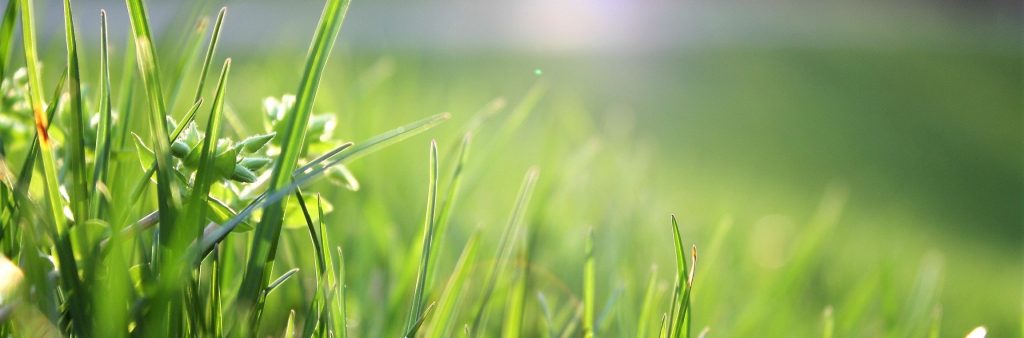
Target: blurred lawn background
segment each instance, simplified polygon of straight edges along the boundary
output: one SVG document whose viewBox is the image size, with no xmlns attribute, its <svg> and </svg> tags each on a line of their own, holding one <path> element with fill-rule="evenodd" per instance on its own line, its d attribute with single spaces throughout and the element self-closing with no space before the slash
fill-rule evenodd
<svg viewBox="0 0 1024 338">
<path fill-rule="evenodd" d="M 318 112 L 333 111 L 340 117 L 337 134 L 358 141 L 414 119 L 445 111 L 453 112 L 453 122 L 352 165 L 363 186 L 361 191 L 324 190 L 334 205 L 332 229 L 349 256 L 372 262 L 350 266 L 350 292 L 366 302 L 389 274 L 406 267 L 407 244 L 416 242 L 426 190 L 426 141 L 438 137 L 445 160 L 472 115 L 497 97 L 514 107 L 534 84 L 548 89 L 519 132 L 508 142 L 474 153 L 465 197 L 457 209 L 443 266 L 450 267 L 468 233 L 480 225 L 491 242 L 510 209 L 517 184 L 527 166 L 540 165 L 542 197 L 535 200 L 530 227 L 538 268 L 578 295 L 585 229 L 594 227 L 598 245 L 598 301 L 638 302 L 653 263 L 667 282 L 672 260 L 667 214 L 678 213 L 686 241 L 701 248 L 695 303 L 695 328 L 710 326 L 713 336 L 807 336 L 819 333 L 822 310 L 833 305 L 839 333 L 864 336 L 920 334 L 924 328 L 903 326 L 940 308 L 944 335 L 961 336 L 975 326 L 986 325 L 993 337 L 1024 336 L 1024 195 L 1022 5 L 1014 2 L 816 2 L 780 1 L 756 2 L 582 0 L 508 2 L 445 0 L 441 1 L 353 1 L 317 102 Z M 221 53 L 235 61 L 228 100 L 242 129 L 260 109 L 262 98 L 293 92 L 321 2 L 227 1 L 190 6 L 150 1 L 158 38 L 165 24 L 198 12 L 211 16 L 220 5 L 229 6 Z M 98 8 L 110 10 L 112 34 L 126 36 L 127 21 L 121 1 L 84 1 L 77 9 L 83 39 L 95 39 Z M 63 50 L 59 24 L 40 30 L 53 50 Z M 43 22 L 59 23 L 59 3 L 48 2 Z M 300 292 L 285 290 L 271 300 L 285 305 Z M 358 312 L 352 315 L 370 322 L 389 318 Z M 181 36 L 166 36 L 162 48 L 173 48 Z M 287 306 L 268 310 L 268 316 L 287 315 Z M 114 50 L 123 50 L 124 39 L 113 38 Z"/>
</svg>

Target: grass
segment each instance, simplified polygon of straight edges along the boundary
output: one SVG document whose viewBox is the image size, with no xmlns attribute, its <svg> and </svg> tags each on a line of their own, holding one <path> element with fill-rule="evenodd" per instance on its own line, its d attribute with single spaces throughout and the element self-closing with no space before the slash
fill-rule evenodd
<svg viewBox="0 0 1024 338">
<path fill-rule="evenodd" d="M 217 50 L 222 30 L 234 19 L 222 8 L 211 27 L 206 16 L 185 23 L 167 39 L 155 39 L 144 0 L 126 0 L 132 35 L 124 47 L 108 39 L 107 12 L 101 12 L 99 41 L 77 37 L 83 16 L 63 1 L 64 50 L 39 54 L 33 0 L 9 1 L 0 26 L 0 74 L 5 80 L 0 105 L 23 129 L 1 124 L 0 197 L 0 336 L 267 336 L 538 337 L 879 336 L 1015 335 L 1021 315 L 1006 321 L 995 311 L 964 311 L 975 303 L 941 295 L 945 272 L 942 258 L 908 259 L 866 249 L 854 238 L 838 243 L 848 189 L 830 188 L 798 232 L 788 231 L 779 218 L 704 221 L 691 213 L 670 214 L 679 206 L 660 200 L 641 148 L 624 121 L 610 121 L 610 131 L 602 130 L 587 110 L 563 92 L 566 84 L 538 74 L 521 82 L 507 97 L 492 97 L 476 83 L 419 87 L 422 80 L 410 75 L 381 75 L 381 64 L 362 67 L 346 58 L 342 71 L 329 61 L 350 4 L 345 0 L 327 0 L 304 62 L 259 69 L 237 61 L 250 57 Z M 302 69 L 298 87 L 278 83 L 287 67 Z M 47 102 L 43 80 L 61 74 Z M 296 94 L 263 99 L 268 91 L 279 95 L 290 87 Z M 181 34 L 182 46 L 164 46 L 176 34 Z M 206 83 L 216 64 L 222 65 L 216 80 Z M 41 68 L 41 57 L 62 66 Z M 21 19 L 20 41 L 13 27 Z"/>
</svg>

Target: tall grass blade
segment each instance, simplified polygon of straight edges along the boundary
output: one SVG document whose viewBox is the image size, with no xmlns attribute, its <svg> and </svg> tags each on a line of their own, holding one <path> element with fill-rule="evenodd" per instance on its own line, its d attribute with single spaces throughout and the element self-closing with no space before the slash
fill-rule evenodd
<svg viewBox="0 0 1024 338">
<path fill-rule="evenodd" d="M 478 245 L 479 231 L 474 231 L 464 248 L 446 285 L 444 290 L 441 294 L 437 312 L 436 319 L 432 324 L 430 332 L 427 337 L 443 337 L 450 336 L 453 323 L 455 318 L 458 301 L 463 294 L 468 279 L 469 273 L 475 263 L 477 249 Z"/>
<path fill-rule="evenodd" d="M 284 128 L 280 144 L 281 152 L 274 165 L 268 190 L 273 193 L 288 185 L 299 156 L 312 107 L 326 63 L 339 31 L 349 4 L 348 0 L 328 0 L 323 12 L 313 41 L 309 51 L 293 109 L 285 115 Z M 257 323 L 262 311 L 263 299 L 261 291 L 267 280 L 267 273 L 272 267 L 283 222 L 284 202 L 269 205 L 264 213 L 256 230 L 238 295 L 238 302 L 242 320 L 237 321 L 244 330 Z"/>
<path fill-rule="evenodd" d="M 34 134 L 32 142 L 20 170 L 16 188 L 26 193 L 31 182 L 35 163 L 40 150 L 40 144 L 39 139 L 40 135 L 38 131 Z M 67 76 L 66 68 L 61 76 L 49 102 L 46 113 L 47 121 L 52 120 L 56 113 L 59 103 L 60 98 L 63 92 Z M 47 124 L 45 130 L 49 131 L 50 125 Z"/>
<path fill-rule="evenodd" d="M 423 305 L 424 291 L 427 276 L 430 272 L 430 260 L 431 246 L 433 242 L 436 223 L 435 222 L 435 215 L 437 194 L 438 166 L 437 143 L 432 140 L 430 144 L 429 161 L 428 188 L 426 213 L 424 221 L 424 229 L 422 243 L 422 251 L 420 259 L 420 266 L 417 274 L 417 278 L 412 301 L 405 328 L 406 331 L 411 331 L 415 320 L 420 317 Z"/>
<path fill-rule="evenodd" d="M 210 68 L 219 39 L 224 19 L 226 15 L 227 8 L 223 7 L 220 11 L 216 20 L 201 70 L 199 76 L 199 80 L 193 100 L 193 102 L 198 102 L 202 97 L 202 92 L 204 88 L 206 78 Z"/>
<path fill-rule="evenodd" d="M 674 213 L 671 217 L 671 223 L 672 227 L 676 261 L 676 277 L 671 306 L 669 332 L 669 337 L 678 337 L 682 330 L 684 317 L 686 310 L 686 305 L 684 299 L 684 289 L 686 289 L 687 271 L 687 264 L 685 260 L 685 252 L 683 246 L 678 222 Z"/>
<path fill-rule="evenodd" d="M 649 280 L 641 305 L 641 310 L 637 322 L 637 332 L 636 337 L 641 338 L 648 337 L 648 329 L 650 325 L 655 307 L 657 288 L 657 270 L 656 266 L 652 266 Z"/>
<path fill-rule="evenodd" d="M 149 105 L 148 118 L 153 139 L 153 147 L 156 165 L 158 207 L 160 211 L 160 224 L 159 241 L 160 246 L 165 248 L 170 245 L 167 241 L 173 236 L 173 229 L 177 215 L 177 210 L 180 200 L 177 189 L 173 189 L 174 176 L 166 122 L 167 110 L 161 86 L 160 73 L 155 50 L 145 7 L 142 0 L 126 0 L 136 49 L 137 62 L 147 94 Z"/>
<path fill-rule="evenodd" d="M 21 0 L 20 4 L 22 16 L 22 30 L 26 64 L 28 76 L 29 100 L 32 107 L 40 152 L 42 158 L 46 190 L 46 198 L 48 202 L 51 220 L 55 226 L 56 232 L 61 232 L 66 225 L 66 219 L 63 213 L 63 202 L 58 191 L 59 185 L 57 177 L 56 162 L 48 133 L 49 121 L 48 117 L 44 112 L 44 104 L 42 100 L 42 87 L 37 50 L 37 43 L 35 29 L 33 0 Z"/>
<path fill-rule="evenodd" d="M 70 0 L 64 0 L 64 15 L 67 55 L 68 79 L 69 84 L 71 125 L 69 134 L 71 142 L 65 142 L 66 154 L 69 160 L 65 168 L 71 175 L 71 182 L 69 192 L 70 207 L 77 223 L 85 222 L 88 216 L 90 196 L 88 192 L 89 186 L 86 170 L 85 149 L 85 123 L 79 60 L 77 48 L 77 40 L 74 25 Z"/>
<path fill-rule="evenodd" d="M 346 277 L 344 257 L 341 247 L 336 247 L 337 255 L 335 269 L 336 274 L 335 287 L 335 304 L 336 308 L 334 314 L 334 326 L 335 336 L 339 338 L 347 338 L 348 334 L 347 313 L 347 306 Z"/>
<path fill-rule="evenodd" d="M 2 21 L 0 24 L 0 80 L 6 77 L 6 70 L 10 63 L 12 56 L 12 43 L 14 36 L 15 25 L 17 17 L 18 11 L 17 5 L 19 1 L 11 0 L 7 3 Z"/>
<path fill-rule="evenodd" d="M 496 260 L 489 270 L 486 276 L 480 303 L 477 307 L 471 328 L 473 334 L 479 336 L 483 327 L 484 315 L 490 300 L 495 290 L 500 274 L 510 257 L 514 242 L 517 237 L 537 180 L 540 170 L 533 166 L 527 171 L 517 196 L 515 204 L 508 222 L 500 240 Z"/>
<path fill-rule="evenodd" d="M 594 248 L 593 229 L 591 228 L 588 232 L 585 242 L 585 258 L 583 278 L 584 303 L 584 320 L 583 325 L 584 333 L 584 337 L 589 338 L 595 335 L 595 318 L 596 296 L 595 292 L 596 284 L 596 266 L 593 252 Z"/>
<path fill-rule="evenodd" d="M 231 59 L 227 59 L 224 63 L 220 76 L 211 110 L 206 127 L 206 134 L 202 141 L 199 157 L 200 161 L 195 175 L 193 187 L 186 217 L 187 222 L 181 230 L 175 232 L 177 236 L 181 236 L 177 245 L 184 245 L 186 240 L 200 237 L 207 218 L 206 213 L 210 202 L 209 194 L 212 186 L 218 178 L 215 161 L 217 156 L 217 143 L 220 136 L 222 116 L 224 104 L 224 97 L 226 90 L 226 83 L 231 67 Z M 192 238 L 189 233 L 196 234 Z"/>
<path fill-rule="evenodd" d="M 440 202 L 436 225 L 435 236 L 438 245 L 432 246 L 430 254 L 431 260 L 430 265 L 436 267 L 440 254 L 438 251 L 443 248 L 446 240 L 445 235 L 451 215 L 451 211 L 456 202 L 462 179 L 465 165 L 468 155 L 472 137 L 471 133 L 467 132 L 459 145 L 457 152 L 456 164 L 452 172 L 444 199 Z M 433 282 L 437 273 L 437 269 L 433 269 L 429 275 L 426 288 L 431 290 Z"/>
<path fill-rule="evenodd" d="M 58 190 L 59 186 L 54 155 L 48 132 L 49 122 L 43 107 L 41 77 L 37 52 L 33 2 L 29 0 L 21 0 L 23 43 L 29 78 L 29 97 L 34 117 L 39 147 L 44 169 L 46 199 L 48 203 L 52 226 L 48 230 L 53 235 L 56 246 L 57 259 L 63 272 L 59 275 L 68 301 L 68 308 L 72 321 L 72 331 L 81 335 L 88 334 L 87 322 L 84 318 L 87 310 L 81 300 L 89 297 L 81 288 L 78 271 L 70 238 L 67 234 L 68 223 L 63 213 L 63 202 Z"/>
<path fill-rule="evenodd" d="M 91 203 L 90 218 L 99 217 L 102 201 L 101 197 L 108 177 L 108 166 L 111 150 L 111 133 L 112 123 L 109 62 L 108 51 L 108 32 L 106 11 L 101 10 L 100 15 L 100 63 L 99 108 L 100 122 L 98 126 L 95 147 L 96 151 L 94 168 L 92 179 L 93 192 Z"/>
</svg>

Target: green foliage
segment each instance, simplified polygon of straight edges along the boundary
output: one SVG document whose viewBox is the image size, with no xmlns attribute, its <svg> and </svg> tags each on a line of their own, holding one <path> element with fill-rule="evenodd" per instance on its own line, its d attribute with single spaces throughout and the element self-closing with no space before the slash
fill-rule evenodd
<svg viewBox="0 0 1024 338">
<path fill-rule="evenodd" d="M 183 49 L 156 45 L 143 0 L 126 0 L 131 28 L 129 47 L 108 40 L 107 13 L 101 11 L 99 41 L 78 38 L 70 0 L 63 1 L 64 53 L 44 56 L 62 66 L 42 70 L 32 0 L 9 1 L 0 24 L 0 254 L 0 336 L 122 336 L 475 337 L 703 337 L 728 322 L 725 334 L 752 335 L 763 333 L 820 334 L 825 337 L 891 332 L 907 336 L 946 334 L 939 297 L 943 267 L 941 260 L 925 260 L 906 294 L 879 294 L 901 290 L 900 265 L 845 285 L 819 272 L 846 198 L 841 189 L 831 190 L 777 270 L 759 269 L 738 253 L 776 238 L 737 239 L 729 217 L 706 233 L 671 216 L 669 231 L 661 218 L 670 207 L 653 201 L 636 157 L 618 158 L 640 148 L 599 131 L 575 103 L 556 101 L 557 109 L 548 110 L 555 83 L 539 77 L 505 112 L 505 98 L 493 99 L 474 114 L 425 114 L 412 94 L 415 80 L 390 78 L 386 61 L 357 76 L 332 73 L 327 63 L 349 4 L 347 0 L 327 0 L 294 93 L 262 98 L 263 88 L 282 94 L 287 87 L 276 82 L 258 90 L 236 78 L 251 79 L 259 72 L 216 57 L 227 10 L 221 8 L 211 29 L 206 16 L 181 31 Z M 834 302 L 801 310 L 781 310 L 791 297 L 817 292 Z M 752 286 L 766 305 L 748 307 L 744 300 L 722 296 L 732 289 Z M 52 96 L 44 100 L 44 77 L 59 75 Z M 425 158 L 416 135 L 430 131 L 432 139 Z M 214 64 L 224 62 L 216 82 L 205 83 Z M 546 175 L 541 179 L 539 165 L 523 171 L 539 152 Z M 480 102 L 448 102 L 459 112 Z M 697 267 L 697 247 L 683 241 L 701 243 L 702 265 Z M 832 283 L 855 288 L 836 295 Z M 20 44 L 25 64 L 10 54 Z M 463 125 L 434 129 L 450 119 Z M 675 273 L 660 278 L 657 264 Z M 20 42 L 14 32 L 18 17 L 22 22 Z M 333 77 L 357 82 L 335 86 Z M 88 55 L 99 55 L 94 73 Z M 159 66 L 171 62 L 169 73 Z"/>
</svg>

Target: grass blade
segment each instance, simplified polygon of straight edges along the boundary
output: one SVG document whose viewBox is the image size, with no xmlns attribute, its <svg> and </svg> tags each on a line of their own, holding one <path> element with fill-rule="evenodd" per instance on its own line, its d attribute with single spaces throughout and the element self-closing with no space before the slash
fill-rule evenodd
<svg viewBox="0 0 1024 338">
<path fill-rule="evenodd" d="M 416 321 L 409 330 L 408 329 L 403 337 L 408 338 L 415 337 L 417 333 L 422 326 L 425 321 L 427 316 L 429 315 L 436 304 L 434 303 L 430 303 L 423 312 L 423 313 Z"/>
<path fill-rule="evenodd" d="M 405 327 L 405 331 L 412 331 L 415 319 L 420 317 L 423 304 L 424 292 L 427 277 L 430 272 L 430 260 L 431 246 L 434 240 L 435 224 L 435 217 L 437 190 L 438 173 L 437 142 L 432 140 L 430 144 L 428 186 L 427 203 L 422 244 L 422 251 L 420 259 L 421 263 L 419 269 L 412 302 Z"/>
<path fill-rule="evenodd" d="M 464 289 L 470 269 L 475 263 L 479 231 L 475 231 L 471 236 L 465 246 L 441 295 L 437 311 L 436 320 L 432 323 L 429 337 L 449 337 L 454 319 L 458 301 Z"/>
<path fill-rule="evenodd" d="M 71 173 L 71 182 L 69 192 L 70 207 L 77 223 L 85 222 L 88 216 L 90 196 L 86 171 L 85 149 L 84 145 L 85 125 L 80 73 L 79 59 L 77 49 L 77 41 L 74 26 L 70 0 L 64 0 L 64 15 L 67 55 L 68 78 L 70 97 L 70 112 L 72 124 L 69 135 L 72 142 L 66 142 L 68 161 L 66 170 Z"/>
<path fill-rule="evenodd" d="M 108 51 L 108 32 L 106 11 L 101 10 L 100 15 L 101 34 L 100 59 L 99 109 L 100 121 L 97 131 L 96 143 L 95 147 L 96 151 L 94 169 L 92 179 L 93 193 L 91 201 L 90 218 L 97 218 L 101 210 L 101 190 L 105 190 L 108 173 L 108 166 L 111 150 L 111 126 L 112 122 L 111 109 L 111 93 Z"/>
<path fill-rule="evenodd" d="M 299 268 L 294 268 L 288 271 L 287 271 L 268 285 L 263 292 L 269 294 L 280 285 L 292 277 L 295 273 L 299 271 Z"/>
<path fill-rule="evenodd" d="M 25 192 L 28 188 L 31 182 L 34 166 L 36 162 L 36 158 L 40 151 L 40 144 L 39 140 L 40 134 L 37 132 L 33 137 L 32 143 L 21 168 L 18 179 L 17 188 Z M 66 68 L 60 78 L 47 107 L 46 115 L 48 120 L 52 120 L 56 112 L 59 105 L 59 101 L 63 91 L 67 76 Z M 50 124 L 46 124 L 46 131 L 50 128 Z"/>
<path fill-rule="evenodd" d="M 496 262 L 492 265 L 485 279 L 484 290 L 471 327 L 471 333 L 480 336 L 487 306 L 496 286 L 501 271 L 508 262 L 513 247 L 513 243 L 519 232 L 520 226 L 525 216 L 527 207 L 532 196 L 534 187 L 540 170 L 533 166 L 527 171 L 517 196 L 516 202 L 499 244 Z"/>
<path fill-rule="evenodd" d="M 394 129 L 357 144 L 348 152 L 344 155 L 344 160 L 351 161 L 374 152 L 387 146 L 396 143 L 432 128 L 441 123 L 451 118 L 451 114 L 447 113 L 440 113 Z"/>
<path fill-rule="evenodd" d="M 297 164 L 312 107 L 323 71 L 338 34 L 349 3 L 347 0 L 328 0 L 317 28 L 315 36 L 308 54 L 302 79 L 298 89 L 294 108 L 286 115 L 280 155 L 274 165 L 270 181 L 269 192 L 275 192 L 287 186 L 291 179 L 291 175 Z M 263 297 L 260 291 L 267 282 L 267 273 L 272 267 L 282 226 L 284 206 L 284 202 L 272 204 L 265 210 L 255 234 L 238 297 L 242 318 L 236 322 L 242 325 L 242 330 L 246 330 L 257 323 L 262 310 Z"/>
<path fill-rule="evenodd" d="M 0 79 L 5 78 L 6 76 L 6 69 L 10 62 L 12 55 L 12 50 L 11 46 L 14 35 L 15 26 L 15 22 L 17 18 L 18 10 L 17 6 L 18 1 L 10 0 L 8 3 L 4 12 L 3 20 L 0 23 Z"/>
<path fill-rule="evenodd" d="M 188 223 L 184 225 L 183 229 L 191 229 L 193 234 L 200 237 L 206 221 L 206 213 L 210 202 L 209 194 L 212 186 L 218 178 L 215 166 L 216 150 L 221 128 L 221 120 L 224 104 L 224 97 L 226 90 L 226 83 L 231 67 L 231 59 L 227 59 L 224 63 L 209 117 L 206 128 L 206 133 L 203 139 L 200 152 L 200 161 L 196 172 L 190 201 L 188 207 L 186 219 Z M 176 231 L 177 236 L 181 236 L 174 244 L 184 246 L 186 240 L 190 241 L 194 237 L 186 237 L 191 232 L 185 231 Z"/>
<path fill-rule="evenodd" d="M 160 227 L 160 247 L 166 247 L 170 244 L 165 242 L 172 237 L 173 227 L 167 225 L 174 224 L 180 199 L 177 189 L 172 189 L 174 177 L 166 123 L 167 110 L 162 91 L 158 65 L 145 7 L 142 0 L 126 0 L 136 49 L 137 62 L 147 94 L 149 105 L 149 120 L 151 132 L 154 138 L 153 145 L 156 164 L 158 206 L 160 210 L 160 224 L 165 225 Z"/>
<path fill-rule="evenodd" d="M 595 315 L 596 297 L 595 293 L 596 275 L 596 267 L 593 252 L 594 246 L 593 231 L 592 227 L 588 232 L 587 238 L 585 240 L 585 258 L 583 278 L 584 285 L 583 289 L 584 293 L 584 322 L 583 320 L 584 337 L 589 338 L 595 335 L 594 327 L 595 323 Z"/>
<path fill-rule="evenodd" d="M 643 338 L 648 337 L 648 330 L 655 306 L 655 302 L 657 290 L 657 267 L 652 265 L 651 273 L 641 306 L 641 311 L 637 321 L 637 338 Z"/>
<path fill-rule="evenodd" d="M 345 282 L 346 278 L 344 256 L 341 247 L 336 247 L 337 255 L 335 270 L 336 274 L 335 289 L 335 301 L 336 309 L 333 316 L 334 326 L 334 330 L 338 338 L 346 338 L 348 335 L 347 316 L 346 301 L 346 286 Z"/>
<path fill-rule="evenodd" d="M 672 227 L 676 261 L 676 278 L 669 319 L 670 320 L 669 329 L 669 337 L 678 337 L 682 329 L 686 308 L 685 300 L 683 302 L 683 297 L 686 280 L 687 266 L 684 255 L 684 251 L 678 223 L 674 213 L 671 217 L 671 223 Z"/>
<path fill-rule="evenodd" d="M 444 247 L 445 239 L 445 234 L 449 220 L 451 216 L 451 210 L 457 199 L 470 146 L 471 138 L 471 133 L 467 132 L 464 136 L 457 151 L 457 161 L 448 184 L 446 195 L 440 204 L 437 218 L 436 233 L 436 240 L 439 244 L 432 247 L 430 255 L 431 259 L 430 265 L 436 267 L 439 256 L 438 250 Z M 427 289 L 431 289 L 437 270 L 435 269 L 430 274 L 427 281 Z"/>
<path fill-rule="evenodd" d="M 226 15 L 227 8 L 223 7 L 219 12 L 211 37 L 204 60 L 199 77 L 199 80 L 193 102 L 198 102 L 202 97 L 202 92 L 204 88 L 205 82 L 219 39 L 224 19 Z"/>
<path fill-rule="evenodd" d="M 57 176 L 56 163 L 48 132 L 49 120 L 43 109 L 41 76 L 37 51 L 37 43 L 35 35 L 34 9 L 32 0 L 21 0 L 23 43 L 29 78 L 29 100 L 32 108 L 38 140 L 39 148 L 43 163 L 47 199 L 53 227 L 49 229 L 55 236 L 54 240 L 57 258 L 61 268 L 60 278 L 64 293 L 68 300 L 68 308 L 72 321 L 71 329 L 80 336 L 89 333 L 87 327 L 88 323 L 83 316 L 87 314 L 82 300 L 86 299 L 87 293 L 82 289 L 78 274 L 77 264 L 70 238 L 67 233 L 68 225 L 63 213 L 63 203 L 58 190 L 59 185 Z"/>
</svg>

